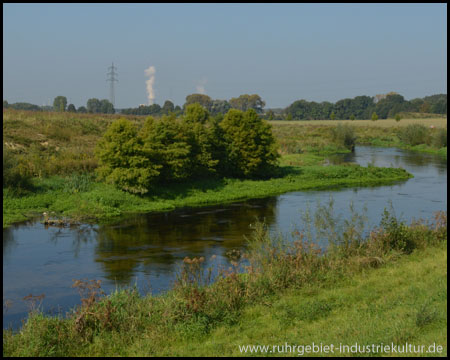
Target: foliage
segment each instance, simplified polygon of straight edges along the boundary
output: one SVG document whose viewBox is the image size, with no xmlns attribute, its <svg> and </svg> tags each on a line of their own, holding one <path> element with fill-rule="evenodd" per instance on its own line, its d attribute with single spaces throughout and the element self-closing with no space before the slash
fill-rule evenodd
<svg viewBox="0 0 450 360">
<path fill-rule="evenodd" d="M 421 144 L 429 143 L 430 140 L 429 131 L 424 125 L 420 124 L 411 124 L 400 130 L 399 131 L 398 136 L 403 143 L 413 146 Z"/>
<path fill-rule="evenodd" d="M 372 121 L 374 121 L 378 120 L 378 116 L 375 111 L 374 113 L 373 111 L 372 115 L 372 119 L 371 117 Z"/>
<path fill-rule="evenodd" d="M 231 98 L 229 101 L 231 108 L 237 109 L 242 111 L 246 111 L 249 109 L 255 110 L 258 114 L 263 112 L 263 110 L 265 103 L 258 94 L 254 94 L 252 95 L 244 94 L 236 98 Z"/>
<path fill-rule="evenodd" d="M 76 109 L 74 105 L 73 104 L 69 104 L 67 108 L 67 111 L 70 112 L 76 112 Z"/>
<path fill-rule="evenodd" d="M 5 101 L 4 104 L 3 108 L 8 108 L 18 110 L 37 111 L 41 111 L 42 109 L 37 105 L 32 104 L 24 102 L 20 102 L 11 104 L 8 104 L 6 101 L 7 106 L 5 106 Z"/>
<path fill-rule="evenodd" d="M 9 188 L 19 193 L 29 190 L 33 188 L 31 181 L 32 177 L 25 164 L 25 159 L 13 154 L 8 148 L 3 145 L 3 188 Z"/>
<path fill-rule="evenodd" d="M 67 99 L 65 96 L 57 96 L 54 100 L 53 105 L 54 111 L 58 112 L 62 112 L 66 111 Z"/>
<path fill-rule="evenodd" d="M 447 130 L 445 129 L 437 129 L 435 133 L 433 134 L 432 139 L 432 145 L 436 148 L 441 149 L 439 148 L 447 147 Z"/>
<path fill-rule="evenodd" d="M 87 101 L 87 112 L 92 113 L 114 114 L 115 112 L 114 108 L 112 103 L 105 99 L 101 100 L 100 100 L 96 98 L 92 98 Z"/>
<path fill-rule="evenodd" d="M 130 192 L 143 194 L 147 192 L 149 188 L 158 176 L 160 166 L 151 162 L 148 156 L 148 150 L 146 153 L 142 147 L 142 140 L 137 135 L 137 131 L 135 127 L 129 120 L 122 119 L 113 122 L 97 145 L 96 152 L 99 162 L 99 167 L 97 171 L 101 179 L 118 186 L 122 189 Z"/>
<path fill-rule="evenodd" d="M 335 128 L 332 128 L 332 139 L 340 145 L 350 150 L 353 150 L 355 145 L 356 139 L 354 128 L 347 124 L 343 124 L 339 123 Z"/>
<path fill-rule="evenodd" d="M 220 125 L 224 131 L 224 137 L 227 148 L 227 163 L 228 173 L 240 177 L 266 177 L 271 175 L 277 163 L 279 155 L 277 151 L 278 146 L 272 134 L 270 125 L 259 117 L 255 110 L 251 109 L 245 112 L 231 108 L 224 118 Z"/>
<path fill-rule="evenodd" d="M 398 112 L 395 116 L 395 119 L 398 123 L 401 119 L 401 116 Z"/>
<path fill-rule="evenodd" d="M 184 110 L 188 105 L 196 103 L 199 104 L 209 111 L 211 110 L 212 100 L 208 95 L 202 94 L 192 94 L 187 96 L 186 97 L 186 101 L 184 105 Z"/>
</svg>

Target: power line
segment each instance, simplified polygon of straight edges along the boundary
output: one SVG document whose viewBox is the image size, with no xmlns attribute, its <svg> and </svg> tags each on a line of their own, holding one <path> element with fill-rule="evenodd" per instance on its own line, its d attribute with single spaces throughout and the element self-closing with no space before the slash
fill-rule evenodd
<svg viewBox="0 0 450 360">
<path fill-rule="evenodd" d="M 106 74 L 109 76 L 107 80 L 105 81 L 110 81 L 110 101 L 113 105 L 115 108 L 115 100 L 114 85 L 114 81 L 118 81 L 118 79 L 114 76 L 118 75 L 115 71 L 116 68 L 112 62 L 112 66 L 108 67 L 109 72 Z"/>
</svg>

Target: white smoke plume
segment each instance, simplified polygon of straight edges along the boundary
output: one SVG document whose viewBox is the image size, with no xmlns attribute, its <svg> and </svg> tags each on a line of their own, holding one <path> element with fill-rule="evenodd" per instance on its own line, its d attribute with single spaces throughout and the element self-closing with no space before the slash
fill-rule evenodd
<svg viewBox="0 0 450 360">
<path fill-rule="evenodd" d="M 197 93 L 201 94 L 205 94 L 206 93 L 205 88 L 206 82 L 207 84 L 207 79 L 203 78 L 205 79 L 202 79 L 196 87 L 196 89 Z"/>
<path fill-rule="evenodd" d="M 145 69 L 145 75 L 149 77 L 149 78 L 146 82 L 146 86 L 148 95 L 148 99 L 149 105 L 153 105 L 153 104 L 155 97 L 153 86 L 154 82 L 155 67 L 153 66 L 148 67 L 150 68 Z"/>
</svg>

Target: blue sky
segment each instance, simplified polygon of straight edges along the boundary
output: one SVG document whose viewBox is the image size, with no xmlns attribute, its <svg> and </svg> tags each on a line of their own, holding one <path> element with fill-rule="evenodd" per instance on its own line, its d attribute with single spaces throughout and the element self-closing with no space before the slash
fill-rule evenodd
<svg viewBox="0 0 450 360">
<path fill-rule="evenodd" d="M 115 84 L 116 108 L 134 107 L 148 103 L 145 69 L 155 66 L 154 84 L 155 102 L 161 105 L 168 99 L 181 106 L 188 95 L 202 90 L 213 99 L 229 99 L 245 93 L 258 93 L 266 102 L 266 107 L 285 107 L 299 99 L 334 102 L 343 98 L 397 91 L 408 99 L 447 92 L 447 4 L 260 4 L 3 4 L 3 98 L 9 102 L 29 102 L 40 105 L 51 103 L 56 96 L 63 95 L 77 107 L 85 105 L 89 98 L 109 98 L 109 85 L 106 81 L 107 68 L 113 61 L 117 68 L 119 82 Z"/>
</svg>

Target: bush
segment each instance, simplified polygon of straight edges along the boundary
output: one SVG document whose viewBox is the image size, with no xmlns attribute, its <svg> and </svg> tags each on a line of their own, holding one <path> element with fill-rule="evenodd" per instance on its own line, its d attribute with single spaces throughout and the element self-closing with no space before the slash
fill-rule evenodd
<svg viewBox="0 0 450 360">
<path fill-rule="evenodd" d="M 224 138 L 226 143 L 227 153 L 227 174 L 239 177 L 266 177 L 272 174 L 276 166 L 279 157 L 277 144 L 271 130 L 271 125 L 259 117 L 254 109 L 250 109 L 245 112 L 235 109 L 230 109 L 220 124 L 224 132 Z"/>
<path fill-rule="evenodd" d="M 188 143 L 188 138 L 186 132 L 186 128 L 181 122 L 177 120 L 174 114 L 162 117 L 159 121 L 155 121 L 151 116 L 147 120 L 139 135 L 142 140 L 146 156 L 152 158 L 152 162 L 158 167 L 159 174 L 158 181 L 167 181 L 182 180 L 191 176 L 192 172 L 190 155 L 191 147 Z"/>
<path fill-rule="evenodd" d="M 401 116 L 398 114 L 396 114 L 395 117 L 396 122 L 399 122 L 401 120 Z"/>
<path fill-rule="evenodd" d="M 141 138 L 137 136 L 137 132 L 135 126 L 128 120 L 122 119 L 113 122 L 97 145 L 96 150 L 96 154 L 99 160 L 99 167 L 97 170 L 99 177 L 109 183 L 116 184 L 120 189 L 135 193 L 144 194 L 159 175 L 159 165 L 151 162 L 148 152 L 144 150 Z"/>
<path fill-rule="evenodd" d="M 22 158 L 15 156 L 11 152 L 7 147 L 3 146 L 3 187 L 12 189 L 18 191 L 19 193 L 25 190 L 29 190 L 33 188 L 31 181 L 32 177 L 28 170 L 28 169 Z"/>
<path fill-rule="evenodd" d="M 413 146 L 421 144 L 428 143 L 429 141 L 429 131 L 424 125 L 418 124 L 411 124 L 400 130 L 398 136 L 403 143 Z"/>
<path fill-rule="evenodd" d="M 437 148 L 439 149 L 445 147 L 447 147 L 447 130 L 445 129 L 438 129 L 434 135 L 432 137 L 432 145 Z"/>
<path fill-rule="evenodd" d="M 331 130 L 333 140 L 338 144 L 345 147 L 346 148 L 353 151 L 355 145 L 356 137 L 354 129 L 350 126 L 346 124 L 342 125 L 340 122 L 336 127 Z"/>
<path fill-rule="evenodd" d="M 378 120 L 378 116 L 374 111 L 372 114 L 372 119 L 371 117 L 372 121 L 377 121 Z"/>
</svg>

